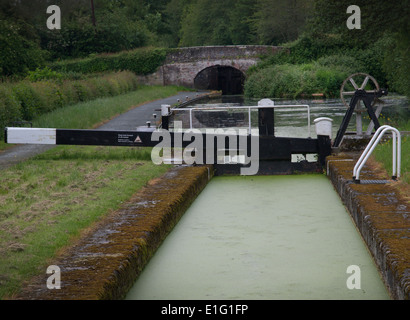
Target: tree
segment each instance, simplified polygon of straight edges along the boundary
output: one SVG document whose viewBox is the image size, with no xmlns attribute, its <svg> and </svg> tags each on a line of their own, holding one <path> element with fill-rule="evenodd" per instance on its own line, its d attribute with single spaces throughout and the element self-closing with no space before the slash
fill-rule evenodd
<svg viewBox="0 0 410 320">
<path fill-rule="evenodd" d="M 37 35 L 31 26 L 21 21 L 16 22 L 8 19 L 0 19 L 0 73 L 5 76 L 16 75 L 25 75 L 29 70 L 33 70 L 44 63 L 44 53 L 40 48 Z"/>
<path fill-rule="evenodd" d="M 312 20 L 309 24 L 309 32 L 312 37 L 316 37 L 325 34 L 333 36 L 340 36 L 344 42 L 352 48 L 370 52 L 367 59 L 373 59 L 378 55 L 378 61 L 372 65 L 382 66 L 383 71 L 387 78 L 390 89 L 410 96 L 410 4 L 410 0 L 404 0 L 399 3 L 394 1 L 375 0 L 373 1 L 359 0 L 355 1 L 355 5 L 359 6 L 361 13 L 361 29 L 357 29 L 351 30 L 346 27 L 346 21 L 348 17 L 346 10 L 352 3 L 348 0 L 333 1 L 321 0 L 314 0 L 315 5 L 314 16 Z"/>
<path fill-rule="evenodd" d="M 233 0 L 216 1 L 212 0 L 196 0 L 189 4 L 186 8 L 181 24 L 181 35 L 180 46 L 186 46 L 209 45 L 229 45 L 233 43 L 229 33 L 229 12 L 234 6 L 235 1 Z"/>
<path fill-rule="evenodd" d="M 312 4 L 310 0 L 258 0 L 256 6 L 253 22 L 253 26 L 259 43 L 266 44 L 276 45 L 294 40 L 300 35 L 311 12 Z"/>
<path fill-rule="evenodd" d="M 255 0 L 237 0 L 234 5 L 229 12 L 229 32 L 232 44 L 237 45 L 246 44 L 250 44 L 254 43 L 256 37 L 252 29 L 252 18 L 255 12 Z"/>
</svg>

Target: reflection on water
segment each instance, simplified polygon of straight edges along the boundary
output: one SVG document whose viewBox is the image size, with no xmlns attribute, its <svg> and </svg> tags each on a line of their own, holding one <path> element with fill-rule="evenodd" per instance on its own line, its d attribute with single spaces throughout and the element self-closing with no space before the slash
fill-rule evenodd
<svg viewBox="0 0 410 320">
<path fill-rule="evenodd" d="M 215 177 L 191 206 L 159 249 L 128 294 L 127 299 L 322 299 L 389 299 L 388 295 L 375 266 L 360 236 L 328 179 L 323 175 L 293 175 L 295 176 Z M 353 264 L 360 268 L 360 289 L 349 289 L 346 284 L 351 275 L 346 269 Z"/>
</svg>

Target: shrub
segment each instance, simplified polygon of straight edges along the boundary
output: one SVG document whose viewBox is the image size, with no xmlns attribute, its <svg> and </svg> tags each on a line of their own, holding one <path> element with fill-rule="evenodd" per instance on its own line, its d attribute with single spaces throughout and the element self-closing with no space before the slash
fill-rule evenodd
<svg viewBox="0 0 410 320">
<path fill-rule="evenodd" d="M 28 24 L 22 21 L 17 22 L 11 20 L 4 20 L 0 17 L 0 46 L 1 50 L 0 59 L 0 75 L 6 76 L 17 75 L 26 75 L 27 72 L 36 68 L 44 63 L 44 52 L 41 50 L 32 27 Z"/>
<path fill-rule="evenodd" d="M 340 73 L 348 75 L 358 72 L 363 72 L 368 73 L 376 79 L 382 88 L 387 84 L 387 78 L 386 74 L 391 74 L 390 79 L 397 78 L 392 74 L 397 75 L 401 70 L 402 74 L 406 74 L 405 68 L 399 68 L 390 66 L 406 65 L 400 63 L 405 55 L 405 50 L 402 51 L 402 58 L 398 54 L 395 59 L 391 54 L 395 50 L 391 50 L 391 37 L 388 35 L 379 39 L 365 48 L 354 47 L 349 43 L 342 39 L 341 35 L 320 35 L 318 36 L 306 35 L 293 42 L 285 45 L 286 49 L 276 54 L 263 57 L 261 62 L 256 66 L 251 68 L 248 72 L 249 77 L 262 69 L 277 65 L 291 64 L 295 65 L 308 64 L 317 64 L 321 66 L 335 71 L 333 77 L 335 81 L 340 78 Z M 321 83 L 332 80 L 325 80 L 324 75 L 325 71 L 321 70 L 318 75 Z M 329 85 L 334 89 L 335 85 L 328 83 L 324 86 L 329 90 Z M 386 52 L 390 52 L 391 58 L 386 59 Z M 392 80 L 390 82 L 391 87 L 397 87 Z"/>
<path fill-rule="evenodd" d="M 47 80 L 32 82 L 26 80 L 13 84 L 0 84 L 0 139 L 4 135 L 3 128 L 8 125 L 17 120 L 32 120 L 37 116 L 54 110 L 58 108 L 83 101 L 86 101 L 102 97 L 113 96 L 128 92 L 137 89 L 137 76 L 129 71 L 122 71 L 79 80 L 63 80 L 57 81 Z"/>
<path fill-rule="evenodd" d="M 22 118 L 28 121 L 32 120 L 38 113 L 42 102 L 38 92 L 32 87 L 30 82 L 26 81 L 23 81 L 13 86 L 12 91 L 16 100 L 20 103 L 21 107 L 21 112 Z"/>
<path fill-rule="evenodd" d="M 41 81 L 32 83 L 33 88 L 38 94 L 41 100 L 41 102 L 38 108 L 37 113 L 39 115 L 48 112 L 52 111 L 64 105 L 64 99 L 60 90 L 60 85 L 54 82 L 50 81 Z"/>
<path fill-rule="evenodd" d="M 323 93 L 327 97 L 336 97 L 339 93 L 340 87 L 343 81 L 349 74 L 348 72 L 339 70 L 315 63 L 313 64 L 307 64 L 297 65 L 287 64 L 272 66 L 258 71 L 252 74 L 245 83 L 245 95 L 249 97 L 261 98 L 265 97 L 272 98 L 279 98 L 288 97 L 295 98 L 303 96 L 309 96 L 314 93 Z"/>
<path fill-rule="evenodd" d="M 4 131 L 3 129 L 7 126 L 10 126 L 14 121 L 21 120 L 21 107 L 18 101 L 12 93 L 12 89 L 5 85 L 1 85 L 0 88 L 0 137 L 3 137 Z"/>
<path fill-rule="evenodd" d="M 383 70 L 386 74 L 386 81 L 391 89 L 399 93 L 410 97 L 410 71 L 409 73 L 410 57 L 409 51 L 410 45 L 410 37 L 407 32 L 406 36 L 398 34 L 394 35 L 391 42 L 387 44 L 387 54 L 383 58 Z"/>
<path fill-rule="evenodd" d="M 350 55 L 344 54 L 336 54 L 322 57 L 317 60 L 317 64 L 321 66 L 328 67 L 333 69 L 342 70 L 351 73 L 364 72 L 365 68 L 362 62 Z"/>
<path fill-rule="evenodd" d="M 96 93 L 98 97 L 108 96 L 110 91 L 110 82 L 104 77 L 94 77 L 96 78 L 92 78 L 88 79 L 88 82 L 93 84 L 94 85 L 96 89 Z"/>
<path fill-rule="evenodd" d="M 44 68 L 37 68 L 33 71 L 29 71 L 28 79 L 33 82 L 44 80 L 60 80 L 64 77 L 63 76 L 62 74 L 52 70 L 50 68 L 46 67 Z"/>
<path fill-rule="evenodd" d="M 342 71 L 337 68 L 331 68 L 322 66 L 316 69 L 314 76 L 315 82 L 317 87 L 316 92 L 324 93 L 325 97 L 335 97 L 339 96 L 341 86 L 343 82 L 349 75 L 350 71 Z M 309 93 L 314 93 L 313 91 Z"/>
<path fill-rule="evenodd" d="M 62 95 L 63 103 L 64 105 L 68 105 L 76 103 L 80 102 L 79 101 L 78 94 L 74 84 L 74 81 L 67 80 L 63 80 L 61 85 L 60 87 L 60 91 Z"/>
<path fill-rule="evenodd" d="M 167 53 L 167 49 L 155 48 L 141 48 L 130 51 L 126 51 L 116 54 L 108 54 L 92 55 L 86 59 L 67 60 L 51 64 L 50 69 L 60 72 L 76 72 L 86 74 L 91 73 L 128 70 L 140 75 L 144 75 L 152 73 L 162 64 L 165 59 Z"/>
</svg>

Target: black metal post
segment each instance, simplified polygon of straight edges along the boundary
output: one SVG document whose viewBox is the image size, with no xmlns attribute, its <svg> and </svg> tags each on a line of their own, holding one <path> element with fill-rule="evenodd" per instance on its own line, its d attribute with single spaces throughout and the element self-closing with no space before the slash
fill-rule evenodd
<svg viewBox="0 0 410 320">
<path fill-rule="evenodd" d="M 349 108 L 346 113 L 343 119 L 340 127 L 338 131 L 335 139 L 333 145 L 333 147 L 337 147 L 339 146 L 346 131 L 348 125 L 357 103 L 358 103 L 359 99 L 357 95 L 355 94 L 352 98 L 349 105 Z"/>
<path fill-rule="evenodd" d="M 333 144 L 333 147 L 339 147 L 339 146 L 346 131 L 348 125 L 350 121 L 351 117 L 358 102 L 361 100 L 363 101 L 366 107 L 368 113 L 375 126 L 376 131 L 380 126 L 380 124 L 373 110 L 372 106 L 372 102 L 377 98 L 387 94 L 387 90 L 383 89 L 376 92 L 367 92 L 364 90 L 356 90 L 349 104 L 349 108 L 346 113 L 343 119 Z"/>
<path fill-rule="evenodd" d="M 161 124 L 162 129 L 169 130 L 169 116 L 162 116 L 162 126 Z"/>
<path fill-rule="evenodd" d="M 258 111 L 258 119 L 259 135 L 262 136 L 274 136 L 274 109 L 272 108 L 259 108 Z"/>
<path fill-rule="evenodd" d="M 331 153 L 331 141 L 329 136 L 322 135 L 318 135 L 317 140 L 318 138 L 318 161 L 322 167 L 323 166 L 324 166 L 326 162 L 326 157 L 330 155 Z"/>
</svg>

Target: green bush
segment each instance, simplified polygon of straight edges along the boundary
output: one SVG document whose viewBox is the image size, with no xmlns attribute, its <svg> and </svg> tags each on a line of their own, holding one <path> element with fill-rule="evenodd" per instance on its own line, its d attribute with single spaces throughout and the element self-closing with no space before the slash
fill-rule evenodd
<svg viewBox="0 0 410 320">
<path fill-rule="evenodd" d="M 268 55 L 263 58 L 259 66 L 263 68 L 269 65 L 280 64 L 301 64 L 313 62 L 322 57 L 335 54 L 340 54 L 349 48 L 338 36 L 334 35 L 315 37 L 305 35 L 292 42 L 284 44 L 284 49 L 273 55 Z"/>
<path fill-rule="evenodd" d="M 0 88 L 0 137 L 3 137 L 4 132 L 4 128 L 11 125 L 15 121 L 21 120 L 21 106 L 19 102 L 15 97 L 11 88 L 6 85 L 2 85 Z"/>
<path fill-rule="evenodd" d="M 0 85 L 0 138 L 3 138 L 3 128 L 8 125 L 17 120 L 25 120 L 29 121 L 34 119 L 38 116 L 52 111 L 58 108 L 83 101 L 87 101 L 102 97 L 113 96 L 136 90 L 138 86 L 137 76 L 133 73 L 129 71 L 119 72 L 99 75 L 92 78 L 91 77 L 78 80 L 45 80 L 33 82 L 26 80 L 12 84 L 10 83 Z"/>
<path fill-rule="evenodd" d="M 41 38 L 42 46 L 48 50 L 52 59 L 65 59 L 85 57 L 90 54 L 108 52 L 116 52 L 133 49 L 147 45 L 150 31 L 138 21 L 131 19 L 127 19 L 124 15 L 110 11 L 102 12 L 98 9 L 98 17 L 99 23 L 93 27 L 88 15 L 80 17 L 76 13 L 76 18 L 70 18 L 66 10 L 62 20 L 63 27 L 59 30 L 49 30 L 45 28 L 39 28 L 38 32 Z M 115 5 L 109 4 L 110 7 Z"/>
<path fill-rule="evenodd" d="M 110 91 L 110 83 L 107 79 L 106 77 L 94 77 L 96 78 L 91 78 L 87 81 L 90 83 L 95 87 L 97 96 L 100 97 L 107 96 L 107 92 L 108 94 Z"/>
<path fill-rule="evenodd" d="M 345 54 L 336 54 L 322 57 L 317 60 L 317 64 L 321 66 L 327 67 L 352 73 L 360 72 L 364 72 L 365 66 L 359 60 L 352 56 Z"/>
<path fill-rule="evenodd" d="M 4 76 L 19 75 L 19 76 L 24 75 L 30 70 L 32 70 L 44 63 L 44 52 L 41 50 L 37 40 L 37 36 L 30 25 L 22 21 L 3 20 L 0 16 L 0 75 Z"/>
<path fill-rule="evenodd" d="M 40 115 L 54 110 L 64 105 L 64 98 L 61 91 L 61 85 L 56 83 L 52 81 L 46 80 L 48 81 L 41 81 L 32 83 L 33 88 L 38 94 L 41 100 L 41 104 L 39 106 L 37 110 L 37 114 Z"/>
<path fill-rule="evenodd" d="M 305 96 L 310 96 L 314 93 L 322 93 L 327 97 L 334 97 L 338 96 L 341 85 L 343 81 L 349 74 L 348 72 L 321 65 L 317 63 L 294 65 L 290 64 L 277 65 L 262 69 L 252 74 L 247 80 L 245 84 L 245 95 L 249 97 L 261 98 L 265 97 L 270 98 L 295 98 Z"/>
<path fill-rule="evenodd" d="M 28 121 L 32 120 L 38 113 L 42 102 L 40 97 L 37 91 L 33 87 L 29 81 L 23 81 L 13 86 L 12 91 L 14 96 L 21 106 L 21 114 L 22 118 Z"/>
<path fill-rule="evenodd" d="M 81 81 L 74 81 L 73 84 L 72 84 L 77 95 L 76 100 L 80 102 L 89 100 L 90 98 L 89 90 L 87 86 Z"/>
<path fill-rule="evenodd" d="M 286 45 L 286 50 L 274 55 L 263 57 L 260 63 L 248 71 L 248 78 L 245 84 L 245 95 L 259 97 L 269 96 L 274 97 L 297 97 L 303 95 L 309 95 L 313 93 L 324 93 L 326 97 L 337 97 L 341 86 L 344 80 L 353 73 L 362 72 L 372 75 L 382 88 L 389 84 L 395 91 L 403 93 L 408 92 L 409 74 L 404 67 L 408 55 L 405 46 L 400 50 L 392 45 L 391 37 L 387 36 L 379 39 L 365 48 L 351 48 L 340 36 L 332 35 L 322 35 L 316 38 L 309 36 L 304 36 L 293 42 Z"/>
<path fill-rule="evenodd" d="M 108 54 L 92 55 L 89 57 L 84 59 L 66 60 L 54 63 L 50 65 L 50 68 L 58 72 L 76 72 L 85 74 L 103 72 L 128 70 L 140 75 L 145 75 L 155 72 L 165 59 L 167 53 L 167 49 L 157 48 L 140 48 L 130 51 L 126 51 L 116 54 Z"/>
<path fill-rule="evenodd" d="M 28 77 L 27 77 L 30 81 L 34 82 L 44 80 L 60 80 L 64 77 L 63 76 L 62 74 L 52 70 L 50 68 L 46 67 L 44 68 L 37 68 L 33 71 L 29 71 Z"/>
<path fill-rule="evenodd" d="M 314 79 L 317 87 L 317 92 L 324 93 L 325 97 L 338 97 L 340 93 L 340 89 L 343 82 L 349 75 L 351 73 L 348 71 L 342 71 L 339 69 L 327 67 L 322 66 L 317 68 L 314 75 Z"/>
<path fill-rule="evenodd" d="M 383 70 L 386 74 L 386 81 L 390 87 L 389 90 L 392 90 L 410 97 L 410 71 L 409 73 L 410 57 L 409 51 L 410 45 L 410 34 L 403 35 L 397 34 L 394 37 L 395 41 L 387 44 L 388 48 L 387 53 L 384 57 L 383 64 Z"/>
<path fill-rule="evenodd" d="M 386 61 L 386 52 L 392 52 L 395 50 L 389 50 L 389 45 L 391 48 L 391 37 L 387 36 L 378 39 L 373 43 L 365 48 L 353 47 L 339 35 L 320 35 L 318 36 L 306 35 L 293 42 L 285 45 L 286 50 L 281 51 L 280 53 L 263 57 L 261 62 L 256 66 L 249 69 L 248 76 L 260 70 L 271 66 L 289 64 L 297 65 L 309 63 L 315 63 L 327 68 L 334 69 L 336 73 L 339 72 L 351 74 L 358 72 L 364 72 L 373 76 L 378 82 L 381 87 L 385 86 L 387 82 L 386 74 L 391 70 L 395 70 L 393 73 L 397 74 L 397 68 L 385 67 L 392 61 L 396 61 L 395 65 L 401 65 L 398 61 L 403 58 L 392 58 Z M 323 76 L 320 80 L 324 81 Z"/>
</svg>

